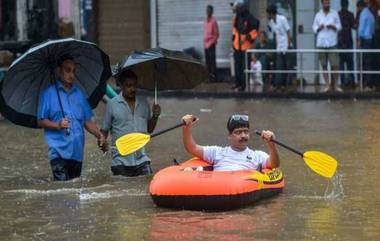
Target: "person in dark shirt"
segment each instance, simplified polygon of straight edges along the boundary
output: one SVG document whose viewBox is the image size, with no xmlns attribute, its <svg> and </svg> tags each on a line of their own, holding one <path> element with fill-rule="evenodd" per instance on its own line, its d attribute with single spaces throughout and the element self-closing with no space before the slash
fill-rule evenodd
<svg viewBox="0 0 380 241">
<path fill-rule="evenodd" d="M 236 91 L 244 91 L 246 87 L 246 83 L 245 79 L 244 70 L 246 69 L 245 62 L 245 52 L 249 49 L 253 48 L 253 43 L 257 36 L 257 32 L 259 28 L 259 20 L 254 17 L 249 11 L 247 2 L 243 1 L 236 1 L 233 5 L 235 9 L 236 13 L 233 19 L 232 30 L 232 44 L 234 52 L 235 81 L 235 84 L 232 88 Z"/>
<path fill-rule="evenodd" d="M 341 0 L 341 10 L 339 11 L 339 15 L 342 26 L 342 30 L 338 34 L 338 45 L 339 49 L 353 49 L 352 29 L 356 29 L 354 14 L 348 10 L 348 4 L 349 4 L 348 0 Z M 340 53 L 339 55 L 340 59 L 339 64 L 340 70 L 344 70 L 353 71 L 353 53 Z M 348 74 L 349 78 L 346 78 L 346 73 L 341 73 L 340 75 L 342 87 L 354 87 L 355 83 L 354 81 L 354 77 L 353 73 Z"/>
<path fill-rule="evenodd" d="M 268 53 L 256 53 L 255 55 L 262 65 L 262 69 L 265 70 L 270 70 L 273 68 L 274 64 L 275 57 L 275 53 L 271 52 L 266 52 Z M 268 39 L 266 31 L 261 31 L 259 32 L 259 36 L 254 43 L 254 49 L 275 49 L 274 42 L 269 40 Z M 270 87 L 275 83 L 272 83 L 273 75 L 273 74 L 264 73 L 263 75 L 264 85 L 264 89 L 268 89 L 268 87 Z"/>
<path fill-rule="evenodd" d="M 377 0 L 374 4 L 374 9 L 376 9 L 375 22 L 375 27 L 373 40 L 374 44 L 374 49 L 380 49 L 380 0 Z M 373 74 L 372 77 L 372 83 L 376 91 L 380 91 L 380 74 Z M 380 53 L 374 53 L 373 56 L 374 61 L 373 62 L 373 70 L 376 71 L 380 71 L 380 64 L 378 60 L 380 59 Z"/>
</svg>

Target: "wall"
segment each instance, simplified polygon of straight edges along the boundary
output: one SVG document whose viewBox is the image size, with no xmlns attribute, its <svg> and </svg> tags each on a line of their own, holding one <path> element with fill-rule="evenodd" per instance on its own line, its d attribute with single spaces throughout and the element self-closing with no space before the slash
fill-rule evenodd
<svg viewBox="0 0 380 241">
<path fill-rule="evenodd" d="M 229 67 L 229 55 L 231 51 L 231 35 L 232 13 L 230 5 L 231 0 L 156 0 L 157 22 L 157 45 L 166 48 L 176 50 L 181 50 L 192 47 L 203 57 L 204 53 L 203 40 L 203 25 L 206 15 L 206 6 L 210 4 L 214 6 L 214 15 L 218 23 L 220 35 L 218 42 L 216 51 L 217 59 L 217 67 Z"/>
<path fill-rule="evenodd" d="M 133 1 L 135 0 L 98 0 L 96 4 L 97 14 L 97 37 L 99 46 L 110 56 L 111 64 L 115 64 L 125 56 L 134 50 L 148 48 L 150 47 L 150 40 L 149 27 L 150 23 L 149 8 L 149 1 L 145 0 Z"/>
</svg>

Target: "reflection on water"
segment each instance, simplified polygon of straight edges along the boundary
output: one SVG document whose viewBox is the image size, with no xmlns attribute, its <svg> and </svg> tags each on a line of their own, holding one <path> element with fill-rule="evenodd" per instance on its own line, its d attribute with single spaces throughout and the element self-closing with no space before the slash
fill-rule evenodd
<svg viewBox="0 0 380 241">
<path fill-rule="evenodd" d="M 0 165 L 0 236 L 2 240 L 171 240 L 359 240 L 376 240 L 380 235 L 380 219 L 378 209 L 380 201 L 376 184 L 380 182 L 379 170 L 380 144 L 380 101 L 330 101 L 273 100 L 198 99 L 169 99 L 161 98 L 160 103 L 163 111 L 157 129 L 162 129 L 178 123 L 182 114 L 193 113 L 201 119 L 194 131 L 195 139 L 202 145 L 210 144 L 223 145 L 227 144 L 226 120 L 232 112 L 249 113 L 253 129 L 272 129 L 279 140 L 302 151 L 317 150 L 328 153 L 339 161 L 337 176 L 329 181 L 311 171 L 300 157 L 280 147 L 281 167 L 285 174 L 286 186 L 282 194 L 247 208 L 226 212 L 211 213 L 167 210 L 155 207 L 148 193 L 151 176 L 133 178 L 113 177 L 110 171 L 111 157 L 110 152 L 104 155 L 96 148 L 96 141 L 91 135 L 87 136 L 85 158 L 82 178 L 76 182 L 51 182 L 50 168 L 47 159 L 47 148 L 41 131 L 18 127 L 6 121 L 0 121 L 1 144 Z M 151 139 L 147 147 L 155 171 L 171 165 L 174 158 L 180 161 L 188 159 L 181 143 L 181 130 L 177 129 Z M 254 149 L 265 149 L 265 145 L 253 134 L 250 142 Z M 100 121 L 104 106 L 100 105 L 97 111 L 97 121 Z"/>
<path fill-rule="evenodd" d="M 287 221 L 281 210 L 286 203 L 272 200 L 268 200 L 267 203 L 261 203 L 264 207 L 244 211 L 240 210 L 233 212 L 226 212 L 208 213 L 184 211 L 178 212 L 165 212 L 154 215 L 151 220 L 149 235 L 148 240 L 232 240 L 272 240 L 280 237 L 280 233 L 285 227 Z"/>
</svg>

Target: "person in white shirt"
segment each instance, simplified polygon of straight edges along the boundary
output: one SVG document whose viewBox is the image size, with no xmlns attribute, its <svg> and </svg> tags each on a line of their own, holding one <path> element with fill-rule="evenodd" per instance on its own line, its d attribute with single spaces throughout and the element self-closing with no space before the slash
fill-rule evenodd
<svg viewBox="0 0 380 241">
<path fill-rule="evenodd" d="M 258 60 L 254 54 L 252 54 L 251 57 L 250 68 L 253 72 L 251 75 L 250 84 L 255 85 L 253 84 L 263 85 L 262 74 L 262 65 L 260 61 Z"/>
<path fill-rule="evenodd" d="M 275 145 L 271 140 L 275 138 L 273 132 L 269 131 L 262 131 L 261 137 L 268 147 L 269 155 L 263 151 L 253 150 L 248 147 L 248 143 L 250 138 L 249 127 L 249 119 L 248 115 L 235 114 L 229 117 L 227 124 L 229 145 L 225 147 L 215 146 L 202 146 L 197 144 L 192 137 L 191 130 L 194 125 L 198 120 L 192 115 L 187 114 L 181 118 L 186 125 L 183 126 L 183 140 L 184 146 L 187 152 L 210 163 L 213 167 L 213 171 L 234 171 L 248 169 L 255 169 L 260 171 L 263 168 L 268 168 L 270 169 L 279 167 L 280 163 L 280 159 Z"/>
<path fill-rule="evenodd" d="M 312 28 L 317 37 L 316 42 L 316 48 L 325 50 L 336 49 L 338 41 L 338 33 L 342 28 L 341 22 L 337 11 L 330 9 L 330 0 L 321 0 L 322 8 L 315 16 Z M 325 91 L 340 91 L 341 93 L 342 89 L 336 85 L 338 74 L 332 74 L 330 82 L 329 79 L 329 75 L 327 71 L 328 63 L 330 63 L 331 68 L 333 71 L 337 71 L 339 62 L 338 54 L 335 52 L 330 52 L 326 51 L 328 52 L 319 53 L 319 60 L 322 67 L 325 72 L 323 74 L 326 83 L 329 83 Z"/>
<path fill-rule="evenodd" d="M 268 26 L 270 29 L 270 31 L 274 33 L 277 51 L 276 56 L 275 70 L 290 70 L 289 62 L 290 64 L 289 58 L 289 54 L 284 51 L 288 50 L 291 45 L 290 27 L 286 17 L 277 13 L 277 9 L 275 5 L 271 5 L 266 9 L 267 13 L 270 20 Z M 274 86 L 276 89 L 281 88 L 285 88 L 290 82 L 288 73 L 279 73 L 275 75 L 275 79 Z"/>
</svg>

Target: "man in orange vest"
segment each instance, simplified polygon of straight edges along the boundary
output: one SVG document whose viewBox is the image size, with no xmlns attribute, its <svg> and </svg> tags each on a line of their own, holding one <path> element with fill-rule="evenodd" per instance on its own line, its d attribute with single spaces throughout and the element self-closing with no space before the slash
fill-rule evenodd
<svg viewBox="0 0 380 241">
<path fill-rule="evenodd" d="M 259 21 L 250 14 L 247 8 L 247 5 L 244 1 L 238 0 L 234 2 L 233 7 L 235 8 L 236 14 L 233 19 L 232 38 L 233 47 L 234 51 L 235 73 L 235 86 L 232 88 L 237 91 L 244 91 L 246 86 L 244 71 L 245 67 L 245 53 L 247 49 L 253 48 L 253 43 L 257 36 L 257 32 L 259 28 Z"/>
</svg>

